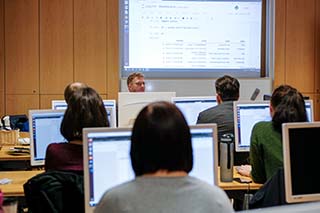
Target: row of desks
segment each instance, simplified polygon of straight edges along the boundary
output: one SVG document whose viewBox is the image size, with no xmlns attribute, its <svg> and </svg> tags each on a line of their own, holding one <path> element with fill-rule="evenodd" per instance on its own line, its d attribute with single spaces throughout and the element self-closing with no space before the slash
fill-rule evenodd
<svg viewBox="0 0 320 213">
<path fill-rule="evenodd" d="M 38 170 L 34 171 L 16 171 L 0 172 L 0 179 L 7 178 L 11 179 L 13 181 L 12 182 L 8 184 L 0 185 L 0 188 L 5 196 L 24 196 L 23 184 L 29 179 L 34 176 L 43 172 L 43 170 Z M 246 183 L 239 183 L 235 181 L 231 182 L 222 182 L 218 179 L 218 186 L 227 191 L 230 190 L 246 190 L 250 187 L 250 190 L 256 190 L 260 188 L 262 184 L 253 183 L 253 182 L 248 184 Z M 234 172 L 234 177 L 243 177 L 235 171 Z M 219 173 L 217 177 L 220 177 Z"/>
<path fill-rule="evenodd" d="M 34 176 L 43 172 L 42 170 L 37 170 L 33 171 L 10 171 L 0 172 L 0 179 L 7 178 L 12 180 L 12 182 L 4 185 L 0 185 L 0 188 L 4 194 L 4 196 L 24 196 L 23 185 L 27 180 Z M 219 178 L 220 174 L 218 172 L 218 186 L 227 191 L 238 190 L 255 190 L 259 189 L 262 185 L 253 182 L 248 184 L 246 183 L 240 183 L 235 181 L 231 182 L 221 182 Z M 30 161 L 30 155 L 14 155 L 8 154 L 8 152 L 12 146 L 3 146 L 0 151 L 0 161 Z M 235 169 L 234 172 L 234 178 L 238 178 L 240 177 L 245 178 L 240 175 Z M 28 137 L 28 132 L 27 134 L 21 137 Z"/>
</svg>

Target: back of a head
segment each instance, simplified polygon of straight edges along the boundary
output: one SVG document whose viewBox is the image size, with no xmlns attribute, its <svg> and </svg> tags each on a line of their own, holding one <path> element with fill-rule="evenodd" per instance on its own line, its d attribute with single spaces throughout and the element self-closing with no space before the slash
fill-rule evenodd
<svg viewBox="0 0 320 213">
<path fill-rule="evenodd" d="M 64 92 L 64 96 L 66 103 L 68 103 L 70 98 L 73 94 L 73 93 L 82 88 L 88 87 L 85 83 L 79 82 L 72 82 L 74 83 L 70 83 L 65 89 Z"/>
<path fill-rule="evenodd" d="M 68 104 L 68 106 L 61 124 L 61 132 L 64 137 L 69 141 L 74 140 L 82 140 L 82 129 L 86 127 L 109 127 L 109 122 L 107 118 L 107 114 L 102 100 L 98 93 L 93 89 L 89 87 L 84 87 L 86 88 L 81 88 L 74 92 L 70 98 Z"/>
<path fill-rule="evenodd" d="M 217 94 L 221 97 L 222 101 L 234 101 L 238 100 L 239 96 L 240 83 L 239 82 L 237 79 L 227 75 L 224 75 L 224 76 L 217 79 L 215 83 L 216 91 Z"/>
<path fill-rule="evenodd" d="M 281 132 L 282 123 L 293 122 L 307 122 L 307 115 L 305 107 L 305 102 L 303 97 L 301 93 L 296 89 L 288 85 L 281 85 L 275 89 L 271 97 L 271 105 L 274 111 L 272 119 L 273 127 L 279 132 Z"/>
<path fill-rule="evenodd" d="M 131 143 L 131 151 L 130 151 L 132 166 L 136 176 L 153 173 L 159 170 L 178 171 L 184 171 L 188 173 L 191 171 L 193 163 L 191 138 L 190 129 L 183 115 L 175 105 L 168 102 L 154 102 L 143 108 L 142 110 L 136 118 L 132 132 Z"/>
</svg>

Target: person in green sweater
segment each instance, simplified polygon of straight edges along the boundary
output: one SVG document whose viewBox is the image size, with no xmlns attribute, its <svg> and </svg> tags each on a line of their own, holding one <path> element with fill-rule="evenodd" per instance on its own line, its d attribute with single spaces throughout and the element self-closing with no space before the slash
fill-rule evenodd
<svg viewBox="0 0 320 213">
<path fill-rule="evenodd" d="M 254 182 L 259 183 L 264 183 L 275 174 L 278 168 L 284 167 L 283 166 L 282 133 L 282 124 L 290 122 L 307 122 L 307 117 L 304 100 L 302 94 L 296 89 L 288 85 L 282 85 L 275 89 L 272 95 L 270 103 L 270 113 L 272 117 L 272 121 L 265 122 L 267 121 L 258 122 L 252 129 L 250 149 L 250 165 L 245 165 L 238 168 L 238 172 L 243 175 L 251 176 Z"/>
</svg>

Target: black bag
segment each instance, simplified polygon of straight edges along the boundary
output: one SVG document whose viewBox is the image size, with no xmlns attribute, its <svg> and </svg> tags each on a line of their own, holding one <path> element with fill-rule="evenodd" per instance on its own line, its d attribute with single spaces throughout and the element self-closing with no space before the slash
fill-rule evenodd
<svg viewBox="0 0 320 213">
<path fill-rule="evenodd" d="M 284 172 L 283 168 L 279 168 L 275 174 L 256 192 L 252 198 L 249 203 L 249 209 L 261 208 L 275 206 L 287 204 L 285 197 L 284 173 Z"/>
<path fill-rule="evenodd" d="M 84 195 L 83 176 L 70 172 L 54 171 L 50 171 L 38 175 L 28 180 L 24 185 L 24 189 L 26 200 L 28 206 L 29 212 L 36 213 L 69 213 L 71 212 L 84 213 Z"/>
</svg>

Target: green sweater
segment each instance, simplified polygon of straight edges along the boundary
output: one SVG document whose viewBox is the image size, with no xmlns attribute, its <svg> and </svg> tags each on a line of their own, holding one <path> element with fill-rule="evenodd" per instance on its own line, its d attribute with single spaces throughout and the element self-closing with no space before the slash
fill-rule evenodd
<svg viewBox="0 0 320 213">
<path fill-rule="evenodd" d="M 279 132 L 275 131 L 272 125 L 272 122 L 258 122 L 253 128 L 251 137 L 250 154 L 250 163 L 252 167 L 251 175 L 254 182 L 259 183 L 264 183 L 276 172 L 279 167 L 283 167 L 283 159 L 282 144 L 281 135 Z"/>
</svg>

